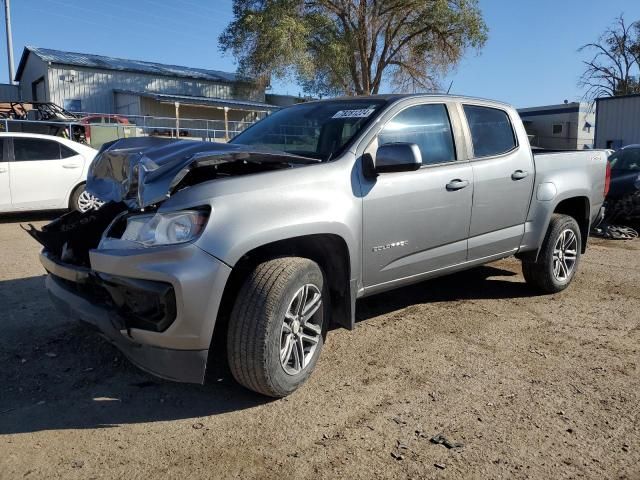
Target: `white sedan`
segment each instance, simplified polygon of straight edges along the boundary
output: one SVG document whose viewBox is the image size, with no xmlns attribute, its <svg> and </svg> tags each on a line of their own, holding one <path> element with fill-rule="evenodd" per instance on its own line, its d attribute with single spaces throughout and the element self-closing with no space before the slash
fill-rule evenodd
<svg viewBox="0 0 640 480">
<path fill-rule="evenodd" d="M 22 133 L 0 133 L 0 212 L 13 212 L 33 210 L 64 209 L 74 209 L 85 212 L 102 204 L 84 189 L 88 167 L 97 153 L 95 149 L 64 138 L 45 135 Z"/>
</svg>

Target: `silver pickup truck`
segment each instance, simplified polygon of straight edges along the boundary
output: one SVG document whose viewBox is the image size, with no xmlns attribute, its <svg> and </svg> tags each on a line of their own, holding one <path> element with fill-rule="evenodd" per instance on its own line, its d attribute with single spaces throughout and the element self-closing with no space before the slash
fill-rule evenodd
<svg viewBox="0 0 640 480">
<path fill-rule="evenodd" d="M 387 95 L 309 102 L 280 110 L 240 134 L 228 144 L 143 138 L 121 140 L 104 146 L 90 169 L 86 189 L 107 203 L 97 211 L 68 214 L 31 234 L 45 246 L 40 258 L 48 274 L 46 285 L 55 303 L 65 311 L 93 325 L 140 368 L 167 379 L 204 383 L 207 364 L 214 356 L 225 358 L 236 381 L 250 389 L 276 398 L 292 393 L 306 380 L 315 367 L 329 326 L 354 327 L 356 299 L 515 255 L 522 261 L 525 280 L 542 293 L 560 292 L 571 283 L 586 247 L 590 227 L 600 212 L 608 183 L 606 154 L 599 151 L 533 154 L 522 122 L 513 107 L 498 102 L 446 95 Z"/>
</svg>

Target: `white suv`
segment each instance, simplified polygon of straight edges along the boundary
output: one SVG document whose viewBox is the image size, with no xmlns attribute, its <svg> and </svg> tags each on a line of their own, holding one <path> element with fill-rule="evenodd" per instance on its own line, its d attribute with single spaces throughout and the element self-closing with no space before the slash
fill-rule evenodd
<svg viewBox="0 0 640 480">
<path fill-rule="evenodd" d="M 45 135 L 22 133 L 0 133 L 0 212 L 57 209 L 76 209 L 84 212 L 101 204 L 84 189 L 88 168 L 97 151 L 90 147 L 63 138 Z"/>
</svg>

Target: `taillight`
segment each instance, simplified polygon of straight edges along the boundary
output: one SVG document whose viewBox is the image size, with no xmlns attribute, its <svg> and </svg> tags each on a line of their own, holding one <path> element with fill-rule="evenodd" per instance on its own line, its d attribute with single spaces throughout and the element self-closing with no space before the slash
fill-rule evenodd
<svg viewBox="0 0 640 480">
<path fill-rule="evenodd" d="M 91 128 L 89 125 L 85 125 L 85 138 L 87 143 L 90 144 L 91 136 Z"/>
<path fill-rule="evenodd" d="M 608 194 L 610 189 L 611 177 L 611 165 L 609 161 L 607 161 L 606 168 L 605 181 L 604 192 L 604 196 L 605 198 Z"/>
</svg>

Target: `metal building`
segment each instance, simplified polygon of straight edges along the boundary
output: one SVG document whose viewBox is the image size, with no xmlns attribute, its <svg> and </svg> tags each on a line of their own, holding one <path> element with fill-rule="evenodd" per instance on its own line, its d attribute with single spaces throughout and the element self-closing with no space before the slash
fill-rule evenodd
<svg viewBox="0 0 640 480">
<path fill-rule="evenodd" d="M 596 102 L 597 108 L 597 125 L 595 137 L 595 144 L 597 148 L 617 149 L 624 146 L 632 144 L 640 144 L 640 94 L 622 96 L 598 98 Z"/>
<path fill-rule="evenodd" d="M 579 150 L 587 148 L 593 148 L 596 118 L 590 104 L 574 102 L 561 104 L 517 109 L 529 135 L 532 146 L 548 149 L 567 150 Z"/>
<path fill-rule="evenodd" d="M 0 84 L 0 101 L 20 101 L 20 95 L 19 86 L 11 84 Z"/>
<path fill-rule="evenodd" d="M 69 52 L 28 46 L 24 50 L 16 74 L 16 79 L 19 83 L 22 101 L 51 101 L 70 111 L 162 117 L 175 115 L 177 102 L 181 117 L 200 119 L 237 121 L 253 121 L 261 115 L 278 108 L 265 103 L 265 92 L 232 73 L 80 53 Z"/>
</svg>

